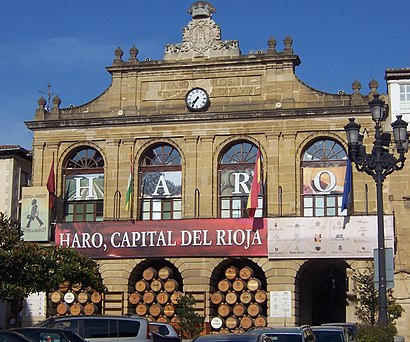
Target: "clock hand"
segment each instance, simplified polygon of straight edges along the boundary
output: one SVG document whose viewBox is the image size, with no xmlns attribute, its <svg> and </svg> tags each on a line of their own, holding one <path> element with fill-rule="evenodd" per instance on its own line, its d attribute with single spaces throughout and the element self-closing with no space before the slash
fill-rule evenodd
<svg viewBox="0 0 410 342">
<path fill-rule="evenodd" d="M 198 100 L 199 100 L 199 96 L 197 96 L 193 102 L 192 100 L 192 105 L 193 107 Z"/>
</svg>

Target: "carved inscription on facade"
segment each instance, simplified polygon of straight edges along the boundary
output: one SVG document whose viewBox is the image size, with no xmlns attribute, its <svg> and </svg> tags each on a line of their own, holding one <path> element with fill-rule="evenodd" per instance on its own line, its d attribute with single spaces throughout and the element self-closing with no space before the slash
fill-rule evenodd
<svg viewBox="0 0 410 342">
<path fill-rule="evenodd" d="M 175 80 L 159 82 L 143 82 L 142 89 L 147 90 L 142 93 L 142 101 L 148 101 L 169 100 L 176 99 L 174 100 L 184 99 L 188 90 L 194 87 L 201 87 L 207 90 L 211 98 L 219 97 L 246 96 L 261 95 L 261 81 L 260 76 L 244 76 L 242 77 L 227 77 L 206 79 L 190 80 Z"/>
</svg>

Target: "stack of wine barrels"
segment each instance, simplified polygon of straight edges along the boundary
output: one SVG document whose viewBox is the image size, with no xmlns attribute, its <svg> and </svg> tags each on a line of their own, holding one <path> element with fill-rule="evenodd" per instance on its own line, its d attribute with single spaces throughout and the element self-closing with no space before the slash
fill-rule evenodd
<svg viewBox="0 0 410 342">
<path fill-rule="evenodd" d="M 72 285 L 66 281 L 60 284 L 58 290 L 52 291 L 49 296 L 50 303 L 49 307 L 52 314 L 63 315 L 78 315 L 82 314 L 91 315 L 101 313 L 102 297 L 100 293 L 90 288 L 83 288 L 81 284 L 74 284 Z"/>
<path fill-rule="evenodd" d="M 267 308 L 267 292 L 262 289 L 262 282 L 258 279 L 254 277 L 253 269 L 247 266 L 244 267 L 239 270 L 234 266 L 229 266 L 225 271 L 225 278 L 219 281 L 217 285 L 218 290 L 210 294 L 211 305 L 216 314 L 211 320 L 211 329 L 222 333 L 227 332 L 243 332 L 255 326 L 263 327 L 267 325 L 267 320 L 266 316 Z"/>
<path fill-rule="evenodd" d="M 166 322 L 176 322 L 176 308 L 179 298 L 182 294 L 179 290 L 180 285 L 173 277 L 173 272 L 171 268 L 167 267 L 161 267 L 158 271 L 152 267 L 147 267 L 142 274 L 142 278 L 135 283 L 135 291 L 129 295 L 129 303 L 135 307 L 136 315 L 148 317 L 151 321 Z"/>
</svg>

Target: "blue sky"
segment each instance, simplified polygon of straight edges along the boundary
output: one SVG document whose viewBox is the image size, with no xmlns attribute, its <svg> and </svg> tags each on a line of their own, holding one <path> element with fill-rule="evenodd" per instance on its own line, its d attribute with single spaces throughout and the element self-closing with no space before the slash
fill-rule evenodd
<svg viewBox="0 0 410 342">
<path fill-rule="evenodd" d="M 33 133 L 25 127 L 24 122 L 33 120 L 40 91 L 47 92 L 48 82 L 52 87 L 52 92 L 58 94 L 62 100 L 61 108 L 71 104 L 80 105 L 98 96 L 110 85 L 110 75 L 104 68 L 111 65 L 114 58 L 114 51 L 119 45 L 124 51 L 124 59 L 129 57 L 128 49 L 134 45 L 139 49 L 138 58 L 163 59 L 165 44 L 182 42 L 182 29 L 191 19 L 187 11 L 194 1 L 180 0 L 124 0 L 120 1 L 96 0 L 67 1 L 51 0 L 33 1 L 29 0 L 3 1 L 0 16 L 0 145 L 16 144 L 31 150 Z M 385 93 L 384 69 L 410 67 L 410 27 L 407 20 L 410 9 L 410 0 L 385 1 L 347 0 L 342 1 L 320 0 L 212 0 L 216 12 L 212 17 L 221 28 L 222 40 L 238 40 L 242 54 L 267 49 L 267 40 L 272 36 L 278 41 L 277 50 L 283 50 L 283 40 L 287 35 L 292 36 L 294 53 L 299 55 L 302 62 L 296 69 L 297 76 L 313 88 L 331 93 L 341 90 L 351 93 L 351 85 L 356 78 L 362 83 L 362 93 L 369 93 L 368 82 L 374 78 L 380 83 L 379 91 Z"/>
</svg>

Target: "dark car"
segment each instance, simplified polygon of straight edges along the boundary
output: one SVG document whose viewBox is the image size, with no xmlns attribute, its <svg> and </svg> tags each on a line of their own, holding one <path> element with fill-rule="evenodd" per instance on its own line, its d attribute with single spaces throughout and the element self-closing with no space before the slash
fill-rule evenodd
<svg viewBox="0 0 410 342">
<path fill-rule="evenodd" d="M 0 342 L 31 342 L 31 341 L 16 332 L 12 331 L 0 331 Z"/>
<path fill-rule="evenodd" d="M 271 338 L 264 334 L 263 333 L 259 334 L 254 334 L 244 333 L 242 334 L 213 334 L 200 336 L 194 339 L 192 342 L 273 342 Z"/>
<path fill-rule="evenodd" d="M 336 326 L 325 326 L 321 325 L 323 326 L 315 326 L 311 327 L 315 335 L 318 342 L 349 342 L 349 337 L 348 330 L 346 327 Z"/>
<path fill-rule="evenodd" d="M 85 342 L 85 340 L 76 333 L 72 331 L 61 329 L 52 328 L 36 327 L 27 327 L 25 328 L 15 328 L 9 330 L 24 336 L 24 337 L 33 342 Z"/>
<path fill-rule="evenodd" d="M 337 323 L 325 323 L 321 325 L 326 326 L 340 326 L 345 327 L 348 329 L 349 333 L 349 337 L 351 341 L 352 341 L 356 340 L 357 334 L 357 325 L 356 323 L 344 322 L 341 322 Z"/>
<path fill-rule="evenodd" d="M 257 327 L 247 331 L 251 334 L 258 333 L 263 333 L 268 336 L 274 341 L 281 342 L 316 342 L 315 336 L 313 332 L 309 326 L 303 325 L 305 326 L 289 327 L 284 327 L 280 326 L 276 327 Z"/>
</svg>

